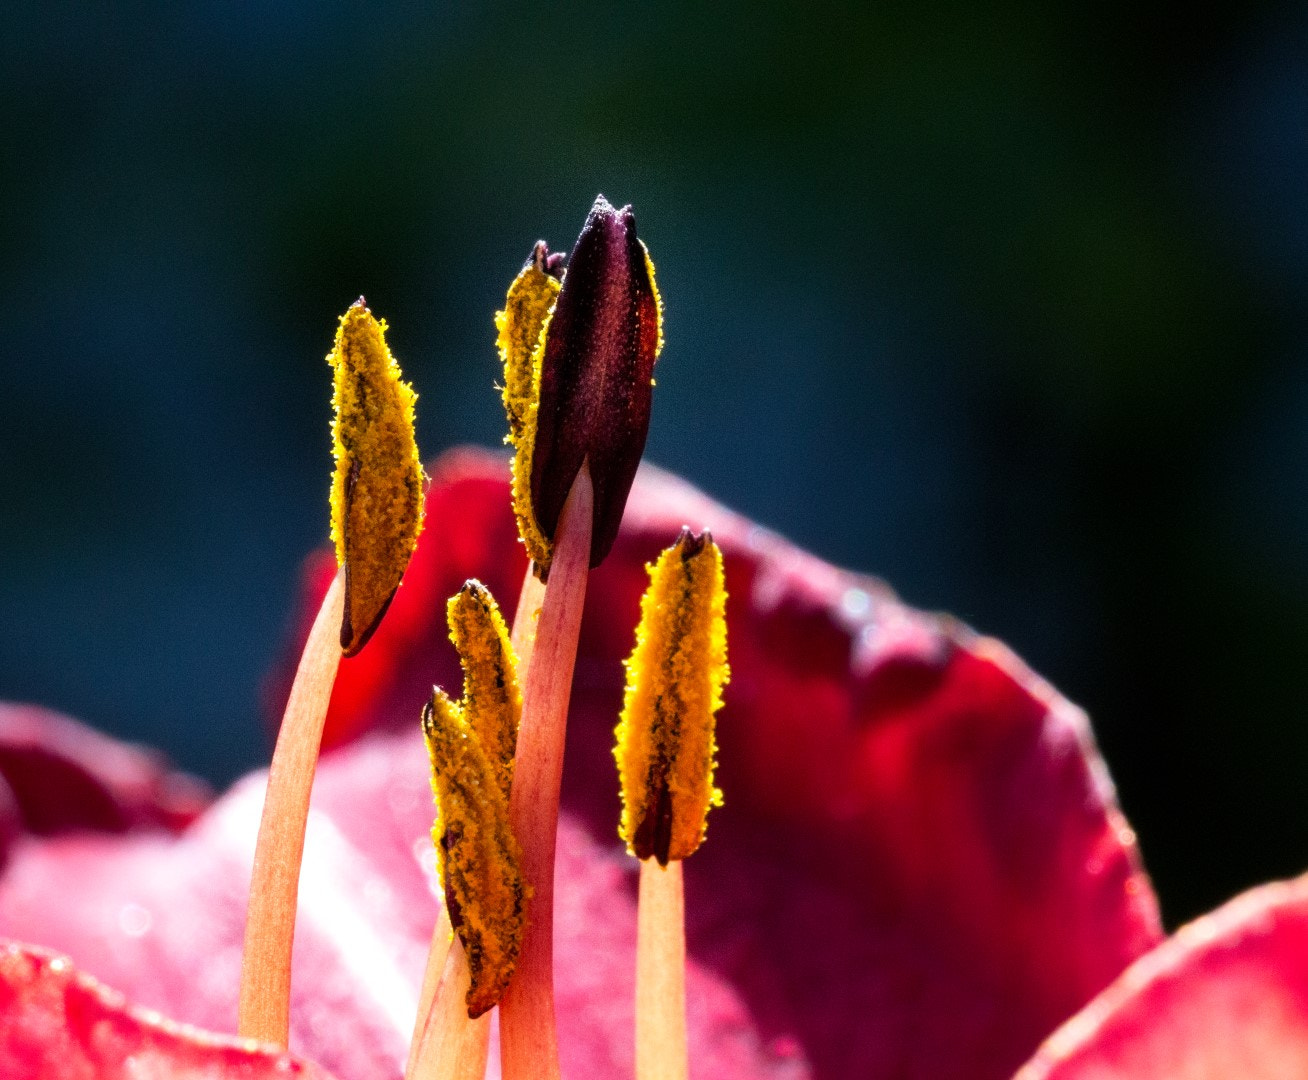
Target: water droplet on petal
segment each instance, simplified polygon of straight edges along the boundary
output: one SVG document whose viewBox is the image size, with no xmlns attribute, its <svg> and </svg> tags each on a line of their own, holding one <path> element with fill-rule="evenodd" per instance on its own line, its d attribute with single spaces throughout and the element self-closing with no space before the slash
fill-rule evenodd
<svg viewBox="0 0 1308 1080">
<path fill-rule="evenodd" d="M 143 937 L 151 928 L 153 924 L 153 916 L 150 910 L 134 902 L 130 902 L 122 906 L 118 914 L 118 927 L 127 936 L 133 938 Z"/>
<path fill-rule="evenodd" d="M 849 588 L 842 594 L 841 605 L 843 613 L 850 618 L 860 618 L 866 615 L 870 608 L 870 596 L 865 590 L 857 588 Z"/>
</svg>

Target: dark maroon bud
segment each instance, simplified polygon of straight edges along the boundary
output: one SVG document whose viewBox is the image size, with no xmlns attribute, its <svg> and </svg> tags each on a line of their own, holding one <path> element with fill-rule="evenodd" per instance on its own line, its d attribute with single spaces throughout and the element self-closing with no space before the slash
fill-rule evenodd
<svg viewBox="0 0 1308 1080">
<path fill-rule="evenodd" d="M 562 287 L 547 330 L 541 370 L 540 395 L 531 477 L 532 502 L 538 525 L 546 537 L 553 537 L 569 490 L 584 461 L 588 461 L 594 489 L 594 519 L 590 566 L 598 566 L 612 547 L 646 440 L 651 410 L 652 371 L 661 345 L 661 306 L 648 253 L 637 236 L 635 219 L 628 206 L 616 211 L 601 195 L 596 201 L 568 261 Z"/>
</svg>

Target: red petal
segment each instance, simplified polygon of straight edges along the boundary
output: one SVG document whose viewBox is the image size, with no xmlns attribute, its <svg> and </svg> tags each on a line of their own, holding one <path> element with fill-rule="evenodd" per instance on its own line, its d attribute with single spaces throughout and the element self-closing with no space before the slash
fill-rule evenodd
<svg viewBox="0 0 1308 1080">
<path fill-rule="evenodd" d="M 173 1080 L 276 1080 L 297 1076 L 306 1080 L 331 1080 L 324 1071 L 270 1048 L 176 1024 L 146 1010 L 129 1005 L 124 997 L 74 969 L 68 959 L 15 943 L 0 943 L 0 1075 L 9 1080 L 136 1080 L 147 1077 L 166 1077 Z"/>
<path fill-rule="evenodd" d="M 9 838 L 23 830 L 45 835 L 75 829 L 117 831 L 150 826 L 179 830 L 193 820 L 209 802 L 209 792 L 200 780 L 172 771 L 158 754 L 114 740 L 60 714 L 36 706 L 0 704 L 0 823 L 0 833 Z"/>
<path fill-rule="evenodd" d="M 469 577 L 482 577 L 507 612 L 513 611 L 526 562 L 508 499 L 509 460 L 481 451 L 455 451 L 430 465 L 431 484 L 426 505 L 426 526 L 395 598 L 366 649 L 356 656 L 342 660 L 327 719 L 323 747 L 330 748 L 348 741 L 382 720 L 410 719 L 436 682 L 445 685 L 458 678 L 459 666 L 445 626 L 445 602 Z M 306 560 L 299 629 L 285 655 L 284 663 L 270 675 L 265 697 L 269 714 L 280 719 L 308 629 L 336 570 L 334 556 L 323 550 Z"/>
<path fill-rule="evenodd" d="M 725 808 L 714 815 L 707 844 L 689 865 L 690 946 L 701 993 L 696 1061 L 740 1065 L 724 1075 L 755 1075 L 796 1060 L 821 1075 L 1006 1077 L 1043 1037 L 1160 938 L 1156 904 L 1082 713 L 1028 671 L 1008 650 L 952 621 L 906 609 L 883 584 L 824 565 L 667 476 L 648 469 L 637 483 L 614 555 L 593 575 L 576 678 L 564 796 L 569 822 L 560 903 L 581 906 L 560 918 L 562 1022 L 580 1073 L 627 1061 L 630 883 L 615 844 L 616 790 L 609 748 L 645 575 L 643 566 L 686 525 L 711 528 L 728 565 L 731 682 L 719 727 Z M 376 725 L 411 726 L 431 681 L 457 688 L 457 668 L 441 617 L 443 602 L 469 576 L 479 576 L 512 609 L 522 570 L 501 458 L 463 450 L 436 466 L 425 534 L 393 609 L 362 659 L 343 663 L 329 719 L 336 742 Z"/>
<path fill-rule="evenodd" d="M 1135 963 L 1111 986 L 1049 1038 L 1016 1080 L 1152 1080 L 1165 1077 L 1197 1080 L 1297 1080 L 1308 1075 L 1308 876 L 1295 881 L 1259 887 L 1180 930 L 1175 936 Z"/>
</svg>

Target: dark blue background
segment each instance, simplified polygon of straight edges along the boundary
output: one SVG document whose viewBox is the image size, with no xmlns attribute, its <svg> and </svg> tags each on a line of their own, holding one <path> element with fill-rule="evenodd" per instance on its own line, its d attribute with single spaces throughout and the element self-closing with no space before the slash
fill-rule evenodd
<svg viewBox="0 0 1308 1080">
<path fill-rule="evenodd" d="M 285 633 L 300 557 L 326 537 L 329 373 L 323 362 L 338 314 L 361 292 L 393 326 L 392 345 L 419 391 L 420 443 L 428 455 L 464 439 L 495 444 L 502 433 L 491 320 L 506 285 L 538 235 L 566 250 L 597 191 L 633 205 L 660 272 L 668 324 L 648 456 L 835 561 L 882 574 L 913 604 L 947 609 L 1007 640 L 1074 699 L 1088 706 L 1172 920 L 1198 912 L 1247 884 L 1308 866 L 1308 502 L 1308 23 L 1290 7 L 1048 3 L 817 5 L 273 5 L 194 2 L 10 7 L 0 48 L 0 296 L 0 695 L 41 701 L 167 750 L 188 767 L 222 782 L 266 756 L 256 688 Z"/>
</svg>

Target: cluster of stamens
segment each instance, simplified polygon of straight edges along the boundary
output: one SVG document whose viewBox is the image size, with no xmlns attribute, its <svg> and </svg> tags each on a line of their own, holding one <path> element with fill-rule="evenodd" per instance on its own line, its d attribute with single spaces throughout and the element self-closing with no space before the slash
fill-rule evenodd
<svg viewBox="0 0 1308 1080">
<path fill-rule="evenodd" d="M 481 1079 L 486 1066 L 489 1009 L 501 1006 L 502 1075 L 508 1080 L 558 1076 L 551 965 L 553 862 L 563 738 L 587 574 L 611 549 L 648 432 L 653 366 L 662 344 L 662 313 L 652 265 L 629 209 L 617 210 L 598 199 L 567 263 L 538 242 L 496 317 L 513 466 L 512 505 L 531 563 L 511 632 L 485 586 L 471 580 L 448 602 L 447 617 L 464 676 L 458 699 L 437 687 L 420 709 L 437 811 L 433 834 L 445 902 L 434 937 L 405 1077 Z M 242 982 L 241 1033 L 285 1044 L 288 1021 L 290 938 L 309 787 L 336 661 L 363 648 L 398 587 L 422 523 L 422 476 L 412 434 L 414 396 L 385 345 L 384 328 L 360 301 L 343 316 L 330 361 L 336 371 L 336 476 L 332 488 L 333 535 L 341 568 L 306 648 L 274 756 L 253 881 Z M 685 1077 L 683 904 L 679 863 L 702 843 L 708 809 L 722 800 L 714 784 L 714 719 L 727 677 L 724 580 L 721 554 L 709 535 L 685 530 L 650 567 L 615 746 L 623 804 L 619 833 L 641 864 L 637 973 L 637 1072 L 639 1077 Z M 340 647 L 334 654 L 324 643 L 335 617 Z"/>
</svg>

